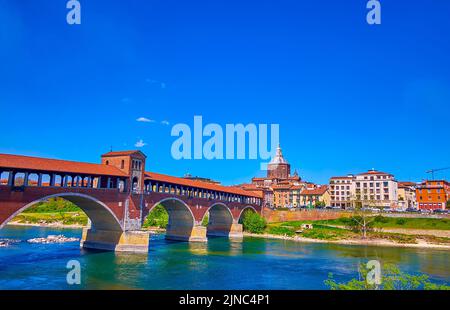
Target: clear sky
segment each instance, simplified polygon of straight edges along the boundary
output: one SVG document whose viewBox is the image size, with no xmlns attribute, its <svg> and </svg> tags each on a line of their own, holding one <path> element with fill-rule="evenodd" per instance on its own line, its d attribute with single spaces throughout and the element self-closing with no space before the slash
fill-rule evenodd
<svg viewBox="0 0 450 310">
<path fill-rule="evenodd" d="M 305 180 L 327 184 L 329 176 L 361 172 L 373 168 L 392 173 L 400 180 L 420 181 L 427 176 L 425 170 L 432 168 L 450 167 L 450 0 L 382 1 L 382 25 L 370 27 L 366 22 L 366 0 L 333 1 L 329 0 L 136 0 L 128 1 L 80 0 L 82 8 L 82 25 L 70 26 L 66 23 L 66 0 L 40 0 L 30 1 L 0 0 L 0 107 L 2 127 L 0 138 L 0 152 L 98 162 L 100 154 L 110 150 L 134 149 L 136 142 L 142 140 L 145 145 L 139 149 L 148 155 L 147 170 L 181 176 L 186 173 L 218 179 L 227 184 L 239 183 L 261 174 L 259 160 L 173 160 L 170 151 L 174 137 L 169 136 L 173 124 L 180 123 L 192 124 L 194 115 L 202 115 L 204 123 L 276 123 L 280 125 L 280 139 L 285 157 Z M 155 122 L 136 122 L 138 117 L 145 117 Z M 450 178 L 450 170 L 435 176 Z"/>
</svg>

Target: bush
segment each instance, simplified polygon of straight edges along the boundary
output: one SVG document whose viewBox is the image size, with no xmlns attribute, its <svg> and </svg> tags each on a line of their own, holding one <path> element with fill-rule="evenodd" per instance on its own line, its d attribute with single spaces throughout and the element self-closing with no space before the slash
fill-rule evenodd
<svg viewBox="0 0 450 310">
<path fill-rule="evenodd" d="M 396 224 L 400 225 L 404 225 L 406 222 L 406 220 L 402 218 L 396 220 Z"/>
<path fill-rule="evenodd" d="M 168 224 L 169 216 L 169 215 L 163 206 L 159 205 L 153 209 L 147 217 L 142 226 L 145 228 L 152 227 L 166 228 Z"/>
<path fill-rule="evenodd" d="M 265 229 L 267 224 L 265 219 L 263 217 L 256 213 L 252 211 L 246 211 L 243 215 L 243 227 L 244 231 L 247 231 L 251 233 L 256 233 L 260 234 L 264 232 Z"/>
<path fill-rule="evenodd" d="M 380 223 L 388 223 L 389 221 L 389 219 L 380 215 L 377 215 L 374 220 L 375 222 Z"/>
</svg>

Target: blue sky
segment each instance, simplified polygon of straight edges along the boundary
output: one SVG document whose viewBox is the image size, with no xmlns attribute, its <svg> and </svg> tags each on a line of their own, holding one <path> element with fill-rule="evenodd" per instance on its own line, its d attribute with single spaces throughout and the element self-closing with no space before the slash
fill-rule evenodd
<svg viewBox="0 0 450 310">
<path fill-rule="evenodd" d="M 15 1 L 0 0 L 0 105 L 3 132 L 0 136 L 0 152 L 98 162 L 100 154 L 110 150 L 133 149 L 136 142 L 142 139 L 147 144 L 140 149 L 148 155 L 147 170 L 177 175 L 190 174 L 210 177 L 230 184 L 248 181 L 253 175 L 261 175 L 259 160 L 173 160 L 169 151 L 175 138 L 170 136 L 171 127 L 177 123 L 192 124 L 194 115 L 202 115 L 204 123 L 276 123 L 280 125 L 280 141 L 286 158 L 304 179 L 325 184 L 332 175 L 361 172 L 373 168 L 393 173 L 400 180 L 419 181 L 426 177 L 426 169 L 450 166 L 449 122 L 450 102 L 450 1 L 382 1 L 382 25 L 370 27 L 366 22 L 366 1 L 294 0 L 194 0 L 184 1 L 164 0 L 130 1 L 82 0 L 82 25 L 70 26 L 66 23 L 66 0 Z M 156 122 L 136 122 L 138 117 L 145 117 Z M 450 170 L 436 175 L 450 178 Z"/>
</svg>

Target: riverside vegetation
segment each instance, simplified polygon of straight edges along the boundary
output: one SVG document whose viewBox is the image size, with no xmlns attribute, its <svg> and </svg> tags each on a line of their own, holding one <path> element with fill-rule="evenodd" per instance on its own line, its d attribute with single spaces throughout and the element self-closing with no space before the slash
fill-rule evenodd
<svg viewBox="0 0 450 310">
<path fill-rule="evenodd" d="M 430 281 L 429 276 L 422 274 L 409 274 L 402 271 L 394 264 L 383 264 L 381 271 L 381 280 L 379 284 L 371 283 L 366 280 L 370 271 L 365 264 L 360 264 L 358 272 L 358 278 L 354 278 L 347 282 L 341 283 L 336 282 L 331 272 L 328 276 L 328 279 L 324 281 L 325 285 L 332 290 L 450 290 L 450 286 L 443 284 L 437 284 Z"/>
</svg>

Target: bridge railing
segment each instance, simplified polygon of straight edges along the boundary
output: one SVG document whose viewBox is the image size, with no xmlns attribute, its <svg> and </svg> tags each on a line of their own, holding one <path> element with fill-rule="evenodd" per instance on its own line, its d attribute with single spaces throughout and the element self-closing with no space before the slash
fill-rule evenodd
<svg viewBox="0 0 450 310">
<path fill-rule="evenodd" d="M 80 174 L 80 175 L 64 173 L 41 172 L 18 170 L 10 170 L 6 171 L 0 167 L 0 186 L 8 186 L 17 191 L 22 191 L 28 187 L 42 187 L 65 188 L 85 188 L 97 190 L 105 189 L 110 190 L 117 190 L 121 192 L 125 192 L 128 191 L 127 183 L 128 181 L 126 177 L 122 177 L 101 175 L 90 175 Z"/>
<path fill-rule="evenodd" d="M 229 193 L 223 192 L 213 191 L 192 187 L 186 187 L 172 184 L 170 185 L 162 183 L 152 184 L 146 183 L 143 191 L 132 191 L 138 193 L 142 193 L 146 195 L 150 195 L 153 193 L 165 194 L 190 199 L 203 199 L 209 201 L 218 201 L 226 203 L 236 203 L 252 205 L 258 206 L 262 206 L 263 202 L 263 199 L 255 197 Z"/>
</svg>

